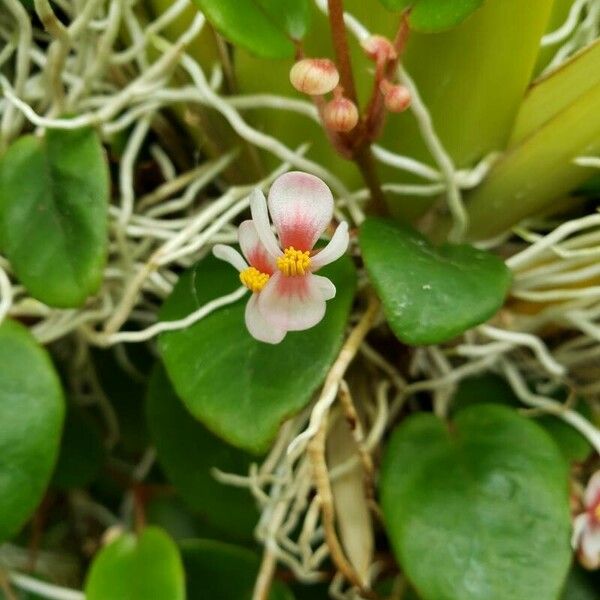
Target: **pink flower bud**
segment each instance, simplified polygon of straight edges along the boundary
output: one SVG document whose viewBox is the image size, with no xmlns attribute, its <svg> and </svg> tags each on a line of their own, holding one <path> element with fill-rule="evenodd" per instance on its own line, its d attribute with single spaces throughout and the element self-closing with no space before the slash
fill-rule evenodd
<svg viewBox="0 0 600 600">
<path fill-rule="evenodd" d="M 384 103 L 387 109 L 391 112 L 403 112 L 410 106 L 411 100 L 410 92 L 406 86 L 399 84 L 393 84 L 386 80 L 382 80 L 380 86 L 380 90 L 384 96 Z"/>
<path fill-rule="evenodd" d="M 333 131 L 340 132 L 347 132 L 351 130 L 357 125 L 359 117 L 356 105 L 350 100 L 342 96 L 335 98 L 326 104 L 323 110 L 323 114 L 324 122 L 327 128 Z"/>
<path fill-rule="evenodd" d="M 331 60 L 322 58 L 318 59 L 304 59 L 295 63 L 290 71 L 290 80 L 295 89 L 309 95 L 322 95 L 332 91 L 337 85 L 339 81 L 339 74 L 335 65 Z"/>
<path fill-rule="evenodd" d="M 397 55 L 395 48 L 390 40 L 380 35 L 373 35 L 361 41 L 361 45 L 370 59 L 385 62 L 396 59 Z"/>
</svg>

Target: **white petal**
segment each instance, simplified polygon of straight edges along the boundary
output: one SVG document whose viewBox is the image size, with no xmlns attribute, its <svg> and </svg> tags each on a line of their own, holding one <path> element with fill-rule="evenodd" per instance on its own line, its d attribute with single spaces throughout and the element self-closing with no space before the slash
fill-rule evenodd
<svg viewBox="0 0 600 600">
<path fill-rule="evenodd" d="M 303 172 L 289 172 L 277 178 L 271 187 L 268 200 L 269 211 L 278 234 L 281 246 L 285 248 L 292 246 L 296 249 L 304 251 L 311 250 L 332 219 L 333 213 L 333 197 L 327 185 L 317 177 Z"/>
<path fill-rule="evenodd" d="M 321 276 L 317 275 L 313 275 L 313 279 L 314 279 L 322 294 L 324 300 L 330 300 L 334 298 L 336 294 L 336 289 L 334 284 L 328 278 Z"/>
<path fill-rule="evenodd" d="M 588 514 L 584 512 L 585 513 L 580 514 L 574 519 L 573 526 L 573 530 L 571 538 L 571 545 L 574 550 L 578 549 L 580 544 L 581 537 L 583 533 L 588 526 L 589 520 Z"/>
<path fill-rule="evenodd" d="M 344 222 L 341 222 L 334 233 L 329 243 L 319 252 L 315 256 L 311 258 L 311 270 L 315 271 L 328 264 L 340 258 L 347 250 L 349 243 L 348 223 Z"/>
<path fill-rule="evenodd" d="M 240 253 L 232 247 L 221 244 L 216 244 L 212 250 L 214 256 L 219 259 L 226 261 L 239 271 L 242 271 L 248 267 L 248 265 Z"/>
<path fill-rule="evenodd" d="M 253 220 L 246 220 L 240 224 L 238 231 L 238 238 L 243 254 L 250 265 L 256 268 L 261 272 L 271 275 L 276 269 L 275 259 L 267 252 L 265 247 L 260 240 L 255 226 Z"/>
<path fill-rule="evenodd" d="M 584 504 L 588 508 L 600 500 L 600 471 L 597 471 L 590 479 L 587 485 L 584 496 Z"/>
<path fill-rule="evenodd" d="M 270 279 L 264 289 L 260 292 L 258 301 L 260 310 L 264 318 L 278 328 L 288 331 L 296 331 L 309 329 L 321 321 L 325 313 L 326 305 L 322 289 L 315 275 L 309 274 L 302 276 L 286 276 L 277 271 Z"/>
<path fill-rule="evenodd" d="M 581 537 L 581 543 L 580 547 L 581 553 L 580 555 L 582 563 L 589 569 L 597 569 L 600 565 L 600 525 L 593 525 L 585 529 Z"/>
<path fill-rule="evenodd" d="M 269 253 L 275 257 L 280 256 L 282 252 L 280 247 L 270 225 L 267 207 L 267 203 L 264 195 L 260 189 L 255 188 L 250 195 L 250 204 L 252 217 L 258 235 L 261 241 Z"/>
<path fill-rule="evenodd" d="M 245 321 L 247 329 L 254 338 L 260 341 L 273 344 L 278 344 L 283 340 L 286 334 L 286 330 L 275 327 L 264 319 L 258 307 L 259 294 L 252 294 L 247 303 L 245 313 Z"/>
</svg>

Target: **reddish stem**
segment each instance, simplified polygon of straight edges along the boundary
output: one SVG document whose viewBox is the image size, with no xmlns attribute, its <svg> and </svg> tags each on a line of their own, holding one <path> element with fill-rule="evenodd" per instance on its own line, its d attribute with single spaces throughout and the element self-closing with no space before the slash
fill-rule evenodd
<svg viewBox="0 0 600 600">
<path fill-rule="evenodd" d="M 346 96 L 358 106 L 358 102 L 348 46 L 343 15 L 344 15 L 343 0 L 328 0 L 328 10 L 330 27 L 332 35 L 332 39 L 337 66 L 339 71 L 341 84 L 344 89 Z"/>
</svg>

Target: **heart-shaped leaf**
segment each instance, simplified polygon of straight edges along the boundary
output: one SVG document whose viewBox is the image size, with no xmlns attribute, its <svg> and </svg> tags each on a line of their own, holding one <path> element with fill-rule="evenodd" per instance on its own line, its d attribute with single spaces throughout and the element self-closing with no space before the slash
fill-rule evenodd
<svg viewBox="0 0 600 600">
<path fill-rule="evenodd" d="M 537 425 L 508 407 L 497 405 L 476 405 L 460 411 L 449 426 L 432 415 L 420 414 L 408 418 L 393 434 L 384 458 L 380 484 L 384 517 L 396 556 L 404 571 L 425 600 L 554 600 L 558 597 L 569 567 L 571 555 L 569 537 L 571 529 L 568 498 L 568 470 L 559 450 L 547 433 Z"/>
<path fill-rule="evenodd" d="M 264 58 L 284 58 L 293 56 L 295 49 L 294 41 L 300 40 L 306 32 L 309 18 L 309 9 L 307 0 L 193 0 L 215 28 L 231 41 Z"/>
<path fill-rule="evenodd" d="M 258 512 L 247 490 L 224 485 L 216 481 L 211 472 L 213 466 L 227 473 L 246 474 L 252 457 L 228 445 L 210 432 L 189 414 L 175 393 L 162 367 L 158 364 L 150 378 L 147 401 L 147 414 L 149 427 L 159 460 L 166 474 L 188 504 L 202 515 L 208 523 L 238 539 L 251 539 L 253 530 L 258 520 Z"/>
<path fill-rule="evenodd" d="M 403 342 L 413 345 L 434 344 L 446 341 L 492 317 L 502 305 L 511 281 L 510 272 L 501 260 L 488 252 L 466 245 L 446 244 L 438 248 L 432 247 L 427 239 L 411 228 L 386 220 L 373 218 L 365 220 L 360 233 L 360 243 L 367 271 L 382 301 L 387 319 L 396 336 Z"/>
<path fill-rule="evenodd" d="M 94 559 L 87 576 L 85 587 L 85 600 L 148 600 L 152 598 L 163 600 L 185 600 L 185 583 L 183 567 L 178 548 L 170 537 L 162 530 L 156 527 L 146 527 L 139 536 L 129 533 L 123 534 L 103 548 Z"/>
<path fill-rule="evenodd" d="M 337 297 L 327 303 L 327 314 L 319 325 L 307 331 L 289 333 L 281 344 L 272 345 L 259 342 L 250 336 L 244 325 L 245 298 L 212 314 L 185 330 L 160 335 L 159 348 L 169 377 L 188 410 L 211 430 L 231 444 L 254 453 L 263 453 L 268 447 L 282 421 L 296 413 L 308 404 L 316 388 L 321 384 L 341 344 L 354 293 L 355 273 L 353 264 L 347 256 L 319 272 L 331 278 L 337 289 Z M 161 320 L 182 318 L 208 301 L 235 290 L 239 283 L 236 273 L 227 264 L 212 257 L 203 260 L 183 275 L 161 311 Z"/>
<path fill-rule="evenodd" d="M 386 8 L 397 11 L 412 7 L 409 20 L 412 29 L 423 32 L 436 32 L 451 28 L 459 24 L 483 4 L 484 0 L 380 0 Z"/>
<path fill-rule="evenodd" d="M 57 457 L 64 414 L 64 399 L 59 379 L 47 354 L 37 343 L 26 328 L 12 321 L 5 321 L 0 327 L 0 543 L 11 537 L 18 531 L 34 510 L 41 499 L 48 483 Z"/>
<path fill-rule="evenodd" d="M 12 145 L 0 161 L 0 244 L 22 283 L 34 297 L 49 305 L 61 307 L 76 307 L 100 286 L 107 251 L 108 201 L 108 168 L 98 136 L 93 129 L 86 128 L 72 131 L 48 130 L 43 138 L 24 136 Z"/>
<path fill-rule="evenodd" d="M 249 600 L 253 597 L 252 592 L 260 565 L 260 558 L 252 552 L 244 548 L 211 540 L 197 539 L 182 542 L 181 548 L 186 574 L 188 595 L 190 599 L 231 600 Z M 279 581 L 274 581 L 268 596 L 269 600 L 293 600 L 293 596 L 287 587 Z"/>
</svg>

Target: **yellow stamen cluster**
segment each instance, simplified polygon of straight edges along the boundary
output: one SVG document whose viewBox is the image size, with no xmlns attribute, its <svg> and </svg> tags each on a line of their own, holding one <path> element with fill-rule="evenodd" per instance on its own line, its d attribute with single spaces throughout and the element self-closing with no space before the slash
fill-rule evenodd
<svg viewBox="0 0 600 600">
<path fill-rule="evenodd" d="M 594 510 L 594 516 L 596 520 L 600 523 L 600 503 L 598 503 Z"/>
<path fill-rule="evenodd" d="M 284 255 L 277 258 L 276 263 L 279 270 L 286 276 L 306 275 L 311 265 L 310 252 L 297 250 L 292 245 L 284 250 Z"/>
<path fill-rule="evenodd" d="M 242 283 L 245 286 L 253 292 L 260 292 L 264 288 L 268 281 L 270 276 L 266 273 L 263 273 L 254 267 L 249 267 L 240 272 L 239 276 Z"/>
</svg>

